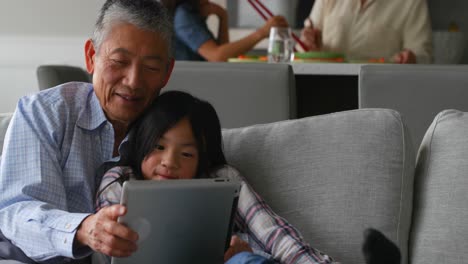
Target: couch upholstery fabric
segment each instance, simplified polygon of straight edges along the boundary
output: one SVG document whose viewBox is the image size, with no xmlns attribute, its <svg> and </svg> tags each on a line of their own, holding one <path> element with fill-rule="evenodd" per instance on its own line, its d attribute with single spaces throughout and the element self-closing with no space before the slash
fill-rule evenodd
<svg viewBox="0 0 468 264">
<path fill-rule="evenodd" d="M 312 246 L 325 252 L 341 263 L 360 264 L 364 263 L 361 251 L 364 229 L 368 227 L 379 229 L 401 248 L 404 264 L 407 259 L 407 247 L 411 213 L 414 161 L 413 149 L 399 114 L 393 110 L 373 109 L 362 109 L 294 120 L 227 130 L 223 131 L 225 152 L 229 163 L 238 168 L 252 185 L 256 191 L 260 193 L 275 211 L 299 228 L 306 239 Z"/>
<path fill-rule="evenodd" d="M 410 257 L 412 264 L 442 263 L 447 264 L 464 263 L 468 262 L 468 120 L 468 113 L 461 112 L 456 110 L 446 110 L 437 115 L 427 132 L 419 149 L 415 179 L 415 190 L 414 211 L 411 235 L 410 248 L 412 253 Z"/>
</svg>

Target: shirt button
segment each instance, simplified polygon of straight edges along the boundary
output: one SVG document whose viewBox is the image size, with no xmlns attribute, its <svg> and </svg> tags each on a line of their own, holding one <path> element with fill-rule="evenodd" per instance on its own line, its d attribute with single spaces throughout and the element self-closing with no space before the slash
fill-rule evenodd
<svg viewBox="0 0 468 264">
<path fill-rule="evenodd" d="M 67 223 L 65 226 L 66 229 L 70 229 L 71 225 L 70 223 Z"/>
</svg>

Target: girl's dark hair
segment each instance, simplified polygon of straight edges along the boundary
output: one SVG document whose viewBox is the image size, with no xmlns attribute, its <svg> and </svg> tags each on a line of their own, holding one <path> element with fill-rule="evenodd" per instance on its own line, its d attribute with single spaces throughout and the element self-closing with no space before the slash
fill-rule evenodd
<svg viewBox="0 0 468 264">
<path fill-rule="evenodd" d="M 226 160 L 222 148 L 222 138 L 220 122 L 215 110 L 211 104 L 205 101 L 199 99 L 185 92 L 177 91 L 169 91 L 159 95 L 156 99 L 139 119 L 135 121 L 129 133 L 128 151 L 123 156 L 120 165 L 131 166 L 134 171 L 138 179 L 143 179 L 141 169 L 141 165 L 146 156 L 153 151 L 157 143 L 163 134 L 184 118 L 189 120 L 198 149 L 199 157 L 197 172 L 195 178 L 207 177 L 213 170 L 226 164 Z"/>
<path fill-rule="evenodd" d="M 183 3 L 188 3 L 191 7 L 191 8 L 197 12 L 199 11 L 199 0 L 160 0 L 163 6 L 167 8 L 171 14 L 174 14 L 175 10 L 177 6 Z"/>
</svg>

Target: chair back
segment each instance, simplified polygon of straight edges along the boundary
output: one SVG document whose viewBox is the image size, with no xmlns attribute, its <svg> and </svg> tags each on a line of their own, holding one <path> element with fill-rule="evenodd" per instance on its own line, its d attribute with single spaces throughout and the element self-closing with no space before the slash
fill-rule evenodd
<svg viewBox="0 0 468 264">
<path fill-rule="evenodd" d="M 42 65 L 38 67 L 36 72 L 39 86 L 39 90 L 43 90 L 68 82 L 74 81 L 87 82 L 91 82 L 91 75 L 89 74 L 83 69 L 79 67 L 67 65 Z"/>
<path fill-rule="evenodd" d="M 362 66 L 359 76 L 359 108 L 387 108 L 397 110 L 402 116 L 409 129 L 415 149 L 419 146 L 425 133 L 435 116 L 441 111 L 445 109 L 456 109 L 464 111 L 468 111 L 468 66 L 440 65 L 395 65 L 368 65 Z"/>
<path fill-rule="evenodd" d="M 296 111 L 295 80 L 291 65 L 287 64 L 243 63 L 217 63 L 207 62 L 177 61 L 171 78 L 165 90 L 183 90 L 209 102 L 214 106 L 220 118 L 222 127 L 227 128 L 241 127 L 255 124 L 275 122 L 296 117 Z"/>
</svg>

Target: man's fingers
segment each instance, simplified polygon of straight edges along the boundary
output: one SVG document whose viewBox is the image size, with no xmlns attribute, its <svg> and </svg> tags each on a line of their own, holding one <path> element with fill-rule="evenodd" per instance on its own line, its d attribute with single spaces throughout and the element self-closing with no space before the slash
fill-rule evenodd
<svg viewBox="0 0 468 264">
<path fill-rule="evenodd" d="M 97 213 L 86 218 L 79 227 L 77 235 L 77 240 L 90 247 L 94 250 L 110 256 L 124 257 L 129 256 L 137 249 L 136 241 L 138 240 L 138 234 L 125 225 L 117 222 L 117 218 L 126 214 L 126 208 L 121 205 L 114 205 L 102 209 Z"/>
<path fill-rule="evenodd" d="M 111 250 L 109 253 L 113 256 L 117 256 L 116 254 L 118 254 L 118 256 L 124 255 L 129 255 L 137 250 L 136 241 L 132 241 L 127 239 L 108 232 L 106 230 L 105 234 L 100 237 L 100 241 L 102 245 Z"/>
<path fill-rule="evenodd" d="M 138 233 L 132 230 L 128 227 L 122 224 L 115 222 L 110 222 L 110 221 L 104 223 L 104 231 L 115 236 L 134 243 L 138 241 L 139 236 Z"/>
<path fill-rule="evenodd" d="M 134 252 L 135 251 L 131 251 L 125 248 L 123 249 L 116 249 L 105 244 L 102 244 L 100 247 L 99 252 L 100 252 L 108 256 L 119 257 L 127 257 L 131 256 Z"/>
<path fill-rule="evenodd" d="M 125 215 L 127 211 L 126 207 L 118 204 L 110 206 L 101 209 L 99 212 L 104 214 L 109 218 L 115 221 L 117 221 L 118 217 Z"/>
</svg>

